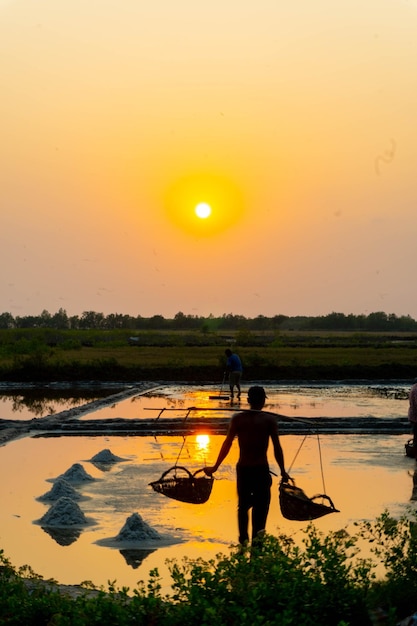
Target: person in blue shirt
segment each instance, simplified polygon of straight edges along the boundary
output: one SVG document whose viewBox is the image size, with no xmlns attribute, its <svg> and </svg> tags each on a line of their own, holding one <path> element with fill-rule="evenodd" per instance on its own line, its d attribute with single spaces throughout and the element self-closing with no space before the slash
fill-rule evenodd
<svg viewBox="0 0 417 626">
<path fill-rule="evenodd" d="M 227 358 L 226 365 L 226 370 L 229 374 L 229 385 L 230 389 L 231 399 L 233 399 L 234 395 L 234 386 L 237 390 L 237 398 L 240 399 L 241 394 L 241 390 L 240 383 L 242 375 L 243 370 L 242 363 L 240 357 L 236 353 L 232 353 L 231 349 L 226 349 L 225 354 Z"/>
</svg>

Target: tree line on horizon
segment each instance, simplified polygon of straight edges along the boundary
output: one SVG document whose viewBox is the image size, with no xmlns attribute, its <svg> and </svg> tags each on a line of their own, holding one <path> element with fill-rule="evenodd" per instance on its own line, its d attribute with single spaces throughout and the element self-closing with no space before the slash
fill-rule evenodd
<svg viewBox="0 0 417 626">
<path fill-rule="evenodd" d="M 39 315 L 15 316 L 8 312 L 0 313 L 0 329 L 47 328 L 61 330 L 112 330 L 116 329 L 138 331 L 197 331 L 204 332 L 241 331 L 283 331 L 287 330 L 302 331 L 340 331 L 363 332 L 417 332 L 417 321 L 408 315 L 398 316 L 392 313 L 376 312 L 358 315 L 333 312 L 323 316 L 288 316 L 281 314 L 270 317 L 259 315 L 253 318 L 232 314 L 224 314 L 220 317 L 189 315 L 179 312 L 172 318 L 166 318 L 160 314 L 146 317 L 115 313 L 107 315 L 93 311 L 84 311 L 81 316 L 68 316 L 66 311 L 61 308 L 58 312 L 51 314 L 45 310 Z"/>
</svg>

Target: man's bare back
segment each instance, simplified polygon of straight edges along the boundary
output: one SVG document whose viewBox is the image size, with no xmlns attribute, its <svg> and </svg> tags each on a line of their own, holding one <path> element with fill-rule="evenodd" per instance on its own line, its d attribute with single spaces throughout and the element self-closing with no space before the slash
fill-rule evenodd
<svg viewBox="0 0 417 626">
<path fill-rule="evenodd" d="M 267 454 L 269 438 L 273 439 L 275 434 L 277 434 L 277 426 L 275 418 L 271 415 L 260 411 L 247 411 L 235 414 L 232 419 L 230 425 L 230 435 L 238 438 L 240 453 L 238 464 L 244 466 L 255 466 L 268 465 Z"/>
</svg>

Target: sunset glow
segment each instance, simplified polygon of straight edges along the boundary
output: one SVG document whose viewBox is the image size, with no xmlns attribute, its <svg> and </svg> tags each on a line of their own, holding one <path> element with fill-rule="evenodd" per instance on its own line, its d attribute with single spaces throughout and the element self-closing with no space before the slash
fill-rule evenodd
<svg viewBox="0 0 417 626">
<path fill-rule="evenodd" d="M 208 173 L 199 173 L 178 178 L 174 183 L 167 188 L 164 200 L 167 216 L 173 226 L 183 232 L 194 236 L 211 237 L 227 231 L 238 225 L 244 216 L 244 208 L 241 194 L 231 180 L 219 175 Z M 199 201 L 202 195 L 206 198 L 205 202 Z M 211 210 L 215 205 L 216 211 Z"/>
<path fill-rule="evenodd" d="M 417 301 L 412 291 L 417 221 L 415 91 L 413 80 L 417 59 L 417 0 L 351 0 L 286 3 L 248 0 L 223 3 L 159 2 L 88 3 L 47 0 L 0 0 L 0 37 L 2 146 L 0 154 L 2 225 L 1 266 L 7 269 L 1 310 L 15 316 L 53 314 L 62 308 L 71 316 L 87 311 L 171 317 L 180 311 L 190 315 L 313 316 L 335 312 L 363 314 L 379 311 L 417 317 Z M 195 208 L 202 203 L 212 208 L 209 216 L 197 215 Z M 227 258 L 237 267 L 232 277 L 224 271 Z"/>
</svg>

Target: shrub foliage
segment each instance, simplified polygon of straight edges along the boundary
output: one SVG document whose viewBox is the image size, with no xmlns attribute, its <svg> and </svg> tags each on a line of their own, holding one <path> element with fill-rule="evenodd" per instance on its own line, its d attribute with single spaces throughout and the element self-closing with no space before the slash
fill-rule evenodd
<svg viewBox="0 0 417 626">
<path fill-rule="evenodd" d="M 108 583 L 108 589 L 98 589 L 91 583 L 84 583 L 75 597 L 51 581 L 44 581 L 27 566 L 16 570 L 0 551 L 0 623 L 7 625 L 92 626 L 121 625 L 190 626 L 196 624 L 203 626 L 239 624 L 243 626 L 294 626 L 313 624 L 317 626 L 367 626 L 375 623 L 372 616 L 376 611 L 384 615 L 384 625 L 393 626 L 417 608 L 417 566 L 415 557 L 417 548 L 416 513 L 411 511 L 397 521 L 385 512 L 374 522 L 364 522 L 353 536 L 345 530 L 323 534 L 311 523 L 306 529 L 298 546 L 291 537 L 266 535 L 256 545 L 232 547 L 228 556 L 221 554 L 211 561 L 184 559 L 181 563 L 169 561 L 172 584 L 171 594 L 163 595 L 158 571 L 154 569 L 147 584 L 140 582 L 135 590 L 117 588 L 115 581 Z M 367 558 L 361 556 L 360 544 L 367 547 Z M 383 566 L 383 575 L 376 577 L 377 566 Z"/>
</svg>

